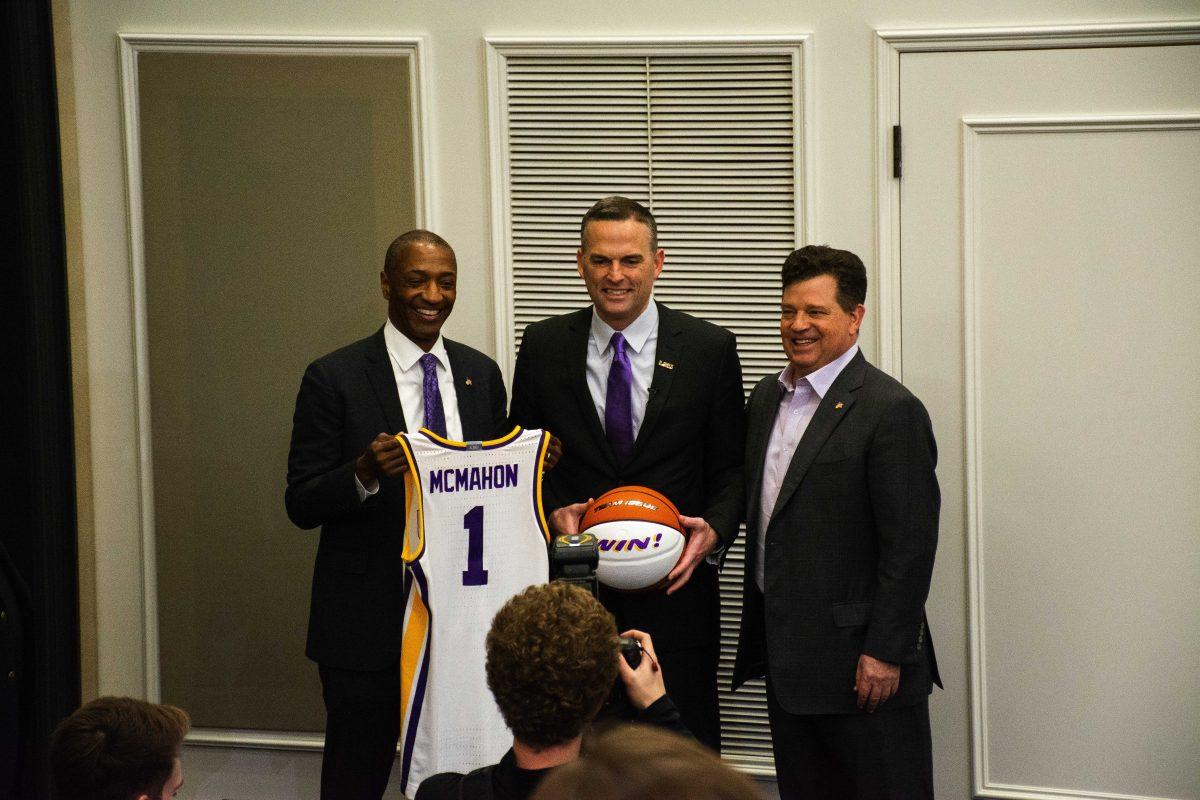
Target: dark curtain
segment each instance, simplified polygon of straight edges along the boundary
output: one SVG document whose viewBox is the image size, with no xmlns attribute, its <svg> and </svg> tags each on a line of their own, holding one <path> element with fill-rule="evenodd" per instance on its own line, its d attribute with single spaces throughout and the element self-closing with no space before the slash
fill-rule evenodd
<svg viewBox="0 0 1200 800">
<path fill-rule="evenodd" d="M 0 798 L 43 798 L 47 796 L 46 741 L 55 724 L 80 704 L 77 549 L 65 246 L 51 11 L 47 0 L 9 0 L 0 4 L 0 170 L 0 241 L 4 250 L 0 276 L 0 520 Z"/>
</svg>

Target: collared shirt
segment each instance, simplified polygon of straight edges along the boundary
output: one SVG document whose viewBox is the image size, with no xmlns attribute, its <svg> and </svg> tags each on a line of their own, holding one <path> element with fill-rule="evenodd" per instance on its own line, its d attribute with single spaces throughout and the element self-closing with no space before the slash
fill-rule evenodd
<svg viewBox="0 0 1200 800">
<path fill-rule="evenodd" d="M 657 305 L 651 300 L 644 311 L 622 331 L 632 372 L 631 405 L 633 420 L 633 433 L 635 441 L 644 418 L 655 364 L 659 317 Z M 587 384 L 600 421 L 604 424 L 608 376 L 614 354 L 610 343 L 614 330 L 593 310 L 586 364 Z"/>
<path fill-rule="evenodd" d="M 424 370 L 419 361 L 426 352 L 397 329 L 389 318 L 384 327 L 385 343 L 395 380 L 402 411 L 408 431 L 415 431 L 424 425 Z M 453 377 L 443 337 L 439 336 L 429 351 L 437 358 L 438 385 L 442 400 L 448 439 L 462 440 L 462 429 Z M 378 481 L 373 481 L 370 487 L 363 486 L 356 476 L 356 486 L 359 491 L 360 500 L 378 491 Z"/>
<path fill-rule="evenodd" d="M 780 490 L 796 449 L 820 403 L 839 374 L 860 350 L 855 343 L 843 354 L 825 366 L 797 380 L 790 364 L 776 377 L 783 391 L 770 436 L 763 466 L 755 574 L 756 583 L 760 591 L 765 592 L 764 568 L 766 553 L 766 533 Z"/>
</svg>

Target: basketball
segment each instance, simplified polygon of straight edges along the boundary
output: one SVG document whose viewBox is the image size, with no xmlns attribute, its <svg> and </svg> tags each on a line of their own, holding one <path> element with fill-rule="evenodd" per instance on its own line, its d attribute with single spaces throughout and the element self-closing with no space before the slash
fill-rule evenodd
<svg viewBox="0 0 1200 800">
<path fill-rule="evenodd" d="M 677 563 L 682 553 L 686 538 L 678 518 L 678 511 L 672 502 L 657 491 L 641 486 L 625 486 L 616 488 L 596 498 L 586 510 L 580 522 L 580 531 L 593 534 L 599 542 L 599 562 L 596 575 L 600 583 L 619 590 L 630 591 L 655 589 Z"/>
</svg>

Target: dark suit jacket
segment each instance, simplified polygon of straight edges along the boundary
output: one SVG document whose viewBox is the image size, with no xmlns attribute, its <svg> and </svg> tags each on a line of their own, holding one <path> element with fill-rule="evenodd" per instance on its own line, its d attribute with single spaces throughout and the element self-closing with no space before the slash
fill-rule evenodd
<svg viewBox="0 0 1200 800">
<path fill-rule="evenodd" d="M 733 686 L 767 672 L 780 705 L 794 715 L 856 712 L 855 673 L 860 653 L 901 665 L 899 692 L 888 702 L 896 706 L 917 702 L 931 692 L 931 679 L 938 680 L 936 663 L 924 613 L 936 548 L 940 495 L 935 473 L 936 447 L 929 418 L 921 402 L 894 379 L 867 363 L 859 352 L 844 369 L 821 402 L 796 449 L 782 485 L 766 535 L 765 598 L 754 583 L 764 456 L 782 394 L 776 375 L 767 376 L 754 388 L 749 401 L 746 461 L 747 559 L 742 626 Z"/>
<path fill-rule="evenodd" d="M 667 495 L 684 515 L 705 517 L 727 547 L 736 538 L 741 508 L 741 455 L 744 444 L 743 388 L 734 335 L 722 328 L 661 305 L 655 367 L 644 418 L 629 462 L 620 465 L 612 453 L 586 382 L 586 360 L 592 315 L 591 307 L 530 325 L 524 333 L 514 374 L 511 419 L 516 424 L 547 429 L 564 441 L 564 455 L 556 467 L 545 475 L 544 490 L 546 513 L 571 503 L 585 501 L 620 485 L 645 485 Z M 700 644 L 714 646 L 718 640 L 719 594 L 715 567 L 701 563 L 686 586 L 669 598 L 662 592 L 630 595 L 604 592 L 604 603 L 616 614 L 619 626 L 637 627 L 650 633 L 659 649 L 673 649 Z"/>
<path fill-rule="evenodd" d="M 355 484 L 355 461 L 377 434 L 407 431 L 382 328 L 377 333 L 316 360 L 306 369 L 296 401 L 285 497 L 288 516 L 301 529 L 321 528 L 313 579 L 306 655 L 317 662 L 338 668 L 368 670 L 385 668 L 395 661 L 399 654 L 403 607 L 401 551 L 404 520 L 404 481 L 383 479 L 378 493 L 360 503 Z M 490 439 L 504 432 L 506 397 L 502 376 L 493 360 L 474 349 L 447 339 L 445 344 L 455 382 L 458 408 L 466 440 Z"/>
<path fill-rule="evenodd" d="M 42 679 L 35 677 L 30 610 L 32 606 L 29 589 L 4 546 L 0 541 L 0 800 L 18 800 L 23 796 L 32 796 L 30 786 L 31 774 L 39 756 L 45 758 L 45 741 L 38 741 L 30 729 L 33 681 Z"/>
</svg>

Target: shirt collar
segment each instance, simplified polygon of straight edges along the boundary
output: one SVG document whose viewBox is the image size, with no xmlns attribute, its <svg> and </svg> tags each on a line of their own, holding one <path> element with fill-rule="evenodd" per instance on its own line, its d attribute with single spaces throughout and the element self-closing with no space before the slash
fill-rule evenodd
<svg viewBox="0 0 1200 800">
<path fill-rule="evenodd" d="M 411 369 L 426 352 L 396 328 L 389 318 L 385 324 L 384 329 L 385 345 L 390 357 L 403 373 Z M 440 334 L 429 352 L 433 354 L 443 368 L 449 369 L 449 361 L 443 338 Z"/>
<path fill-rule="evenodd" d="M 657 304 L 652 300 L 638 317 L 621 332 L 629 348 L 636 352 L 640 352 L 645 345 L 651 334 L 657 331 L 659 316 Z M 593 308 L 591 327 L 591 336 L 599 352 L 603 353 L 609 345 L 612 336 L 615 330 L 600 318 Z"/>
<path fill-rule="evenodd" d="M 800 379 L 807 382 L 819 397 L 823 399 L 832 384 L 845 367 L 859 351 L 859 347 L 856 343 L 844 353 L 832 362 Z M 795 390 L 797 381 L 793 377 L 793 367 L 789 364 L 777 377 L 779 383 L 785 391 L 790 392 Z"/>
</svg>

